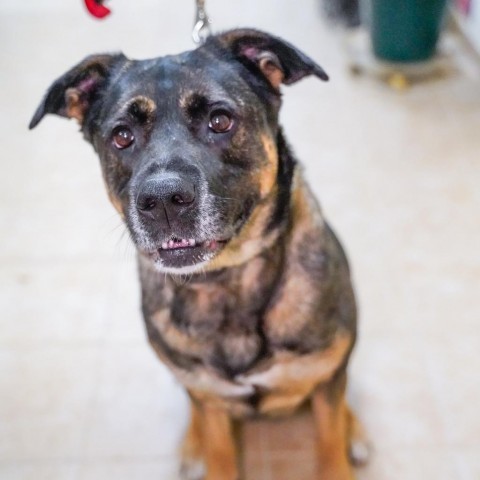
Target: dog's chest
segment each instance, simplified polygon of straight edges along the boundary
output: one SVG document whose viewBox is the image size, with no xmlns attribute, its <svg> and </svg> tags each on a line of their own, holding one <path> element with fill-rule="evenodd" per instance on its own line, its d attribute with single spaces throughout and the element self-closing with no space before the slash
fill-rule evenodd
<svg viewBox="0 0 480 480">
<path fill-rule="evenodd" d="M 328 381 L 341 363 L 351 342 L 350 334 L 341 338 L 337 335 L 324 337 L 325 345 L 319 350 L 302 355 L 297 352 L 274 348 L 277 339 L 272 339 L 265 325 L 274 309 L 260 308 L 262 303 L 258 299 L 268 292 L 256 291 L 261 295 L 253 297 L 250 303 L 239 302 L 238 292 L 232 292 L 227 286 L 220 288 L 211 285 L 207 288 L 194 289 L 175 298 L 171 309 L 166 308 L 158 311 L 147 321 L 153 346 L 193 397 L 222 407 L 238 418 L 259 413 L 278 414 L 291 412 L 306 399 L 318 384 Z M 310 328 L 310 336 L 315 334 Z"/>
<path fill-rule="evenodd" d="M 260 323 L 262 312 L 262 306 L 257 295 L 242 295 L 241 286 L 204 285 L 203 287 L 184 290 L 178 293 L 173 302 L 170 312 L 170 328 L 182 333 L 189 339 L 189 343 L 198 353 L 198 360 L 221 371 L 226 374 L 232 375 L 245 370 L 258 358 L 265 347 L 260 328 Z"/>
<path fill-rule="evenodd" d="M 277 273 L 269 267 L 269 260 L 259 257 L 237 272 L 224 278 L 220 275 L 214 278 L 208 277 L 205 281 L 188 283 L 184 285 L 163 284 L 162 291 L 163 300 L 160 304 L 144 305 L 145 315 L 150 338 L 156 349 L 161 351 L 163 357 L 178 367 L 188 370 L 193 370 L 201 366 L 217 371 L 220 375 L 231 378 L 251 368 L 268 350 L 268 340 L 264 334 L 262 324 L 266 308 L 277 283 Z"/>
</svg>

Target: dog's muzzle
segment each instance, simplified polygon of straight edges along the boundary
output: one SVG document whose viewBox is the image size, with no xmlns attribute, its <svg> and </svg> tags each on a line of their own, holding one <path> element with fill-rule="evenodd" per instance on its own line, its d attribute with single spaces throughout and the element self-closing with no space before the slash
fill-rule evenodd
<svg viewBox="0 0 480 480">
<path fill-rule="evenodd" d="M 201 197 L 200 188 L 193 177 L 174 172 L 151 175 L 143 180 L 136 188 L 132 206 L 136 212 L 137 220 L 130 224 L 139 241 L 138 245 L 142 253 L 152 259 L 160 270 L 175 273 L 194 271 L 212 259 L 227 243 L 228 239 L 222 236 L 218 237 L 212 233 L 208 234 L 209 229 L 205 228 L 208 223 L 209 212 L 205 207 Z"/>
</svg>

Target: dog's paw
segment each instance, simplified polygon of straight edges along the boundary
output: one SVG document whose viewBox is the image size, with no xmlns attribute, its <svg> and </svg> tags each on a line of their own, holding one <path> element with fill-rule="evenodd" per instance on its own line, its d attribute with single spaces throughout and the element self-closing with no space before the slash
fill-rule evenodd
<svg viewBox="0 0 480 480">
<path fill-rule="evenodd" d="M 370 444 L 367 439 L 361 438 L 351 439 L 349 450 L 349 455 L 350 461 L 352 465 L 358 467 L 366 465 L 369 461 L 371 454 L 372 449 Z"/>
<path fill-rule="evenodd" d="M 349 447 L 349 457 L 350 463 L 354 466 L 359 467 L 367 464 L 371 456 L 372 450 L 372 445 L 369 440 L 368 436 L 362 424 L 353 412 L 352 410 L 348 409 Z"/>
<path fill-rule="evenodd" d="M 183 459 L 181 464 L 180 471 L 180 480 L 204 480 L 206 472 L 204 463 L 202 459 L 188 458 L 190 459 Z"/>
</svg>

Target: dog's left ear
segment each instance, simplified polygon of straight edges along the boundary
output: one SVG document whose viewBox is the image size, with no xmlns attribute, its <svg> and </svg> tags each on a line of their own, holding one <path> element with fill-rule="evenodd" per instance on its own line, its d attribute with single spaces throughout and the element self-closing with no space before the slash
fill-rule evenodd
<svg viewBox="0 0 480 480">
<path fill-rule="evenodd" d="M 115 66 L 126 61 L 126 57 L 122 54 L 104 54 L 89 56 L 55 81 L 48 90 L 43 100 L 36 111 L 29 125 L 30 130 L 34 128 L 48 112 L 69 118 L 75 118 L 82 125 L 89 109 L 113 70 Z"/>
<path fill-rule="evenodd" d="M 327 82 L 329 78 L 325 71 L 311 59 L 288 42 L 264 32 L 252 29 L 236 29 L 212 37 L 219 41 L 223 46 L 232 52 L 234 56 L 247 65 L 256 67 L 275 89 L 279 89 L 281 83 L 288 84 L 294 83 L 308 75 L 313 75 Z"/>
</svg>

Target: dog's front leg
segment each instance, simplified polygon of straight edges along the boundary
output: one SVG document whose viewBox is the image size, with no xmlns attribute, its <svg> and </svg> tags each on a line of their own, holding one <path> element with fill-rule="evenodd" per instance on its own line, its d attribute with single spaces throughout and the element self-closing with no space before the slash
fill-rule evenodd
<svg viewBox="0 0 480 480">
<path fill-rule="evenodd" d="M 193 400 L 191 400 L 191 413 L 189 426 L 184 439 L 181 454 L 181 468 L 180 472 L 181 480 L 203 480 L 205 477 L 205 458 L 203 444 L 203 435 L 202 414 L 201 407 Z"/>
<path fill-rule="evenodd" d="M 191 399 L 191 414 L 190 423 L 183 444 L 182 451 L 181 480 L 239 480 L 236 449 L 231 418 L 222 408 Z"/>
<path fill-rule="evenodd" d="M 202 406 L 204 450 L 205 454 L 205 461 L 207 472 L 205 480 L 239 480 L 236 446 L 233 431 L 232 421 L 227 412 L 215 406 L 211 406 L 207 404 Z"/>
<path fill-rule="evenodd" d="M 312 405 L 315 419 L 317 438 L 317 448 L 319 475 L 320 480 L 354 480 L 354 474 L 349 461 L 349 424 L 350 414 L 345 397 L 345 391 L 346 375 L 342 374 L 317 390 L 312 397 Z"/>
</svg>

